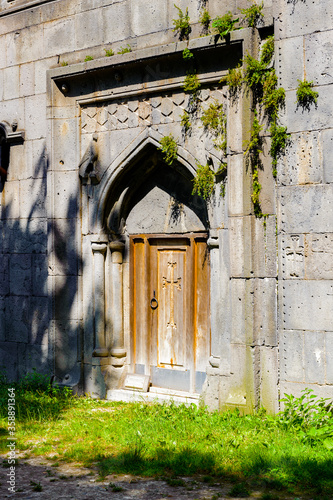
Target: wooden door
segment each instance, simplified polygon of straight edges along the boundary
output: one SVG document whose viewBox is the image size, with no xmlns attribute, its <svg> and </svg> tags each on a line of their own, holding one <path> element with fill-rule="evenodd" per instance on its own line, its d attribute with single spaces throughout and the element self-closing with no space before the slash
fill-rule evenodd
<svg viewBox="0 0 333 500">
<path fill-rule="evenodd" d="M 206 236 L 193 234 L 188 236 L 161 236 L 143 235 L 131 237 L 131 304 L 132 346 L 133 372 L 149 374 L 153 386 L 192 392 L 200 392 L 205 376 L 205 368 L 210 352 L 209 301 L 209 287 L 208 258 Z"/>
</svg>

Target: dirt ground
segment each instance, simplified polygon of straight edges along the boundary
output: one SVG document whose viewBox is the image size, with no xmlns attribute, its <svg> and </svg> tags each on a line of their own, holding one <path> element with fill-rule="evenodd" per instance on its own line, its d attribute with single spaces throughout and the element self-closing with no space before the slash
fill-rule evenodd
<svg viewBox="0 0 333 500">
<path fill-rule="evenodd" d="M 108 498 L 115 500 L 137 499 L 142 500 L 184 499 L 199 500 L 222 500 L 231 499 L 236 500 L 242 497 L 230 496 L 229 492 L 236 484 L 225 482 L 205 483 L 202 478 L 177 478 L 172 485 L 172 480 L 168 481 L 127 475 L 109 475 L 101 482 L 97 470 L 84 468 L 76 464 L 64 464 L 51 462 L 44 457 L 37 457 L 25 459 L 19 458 L 15 468 L 15 493 L 8 491 L 9 469 L 7 465 L 6 455 L 0 455 L 1 459 L 0 466 L 0 499 L 15 498 L 50 500 L 74 499 L 79 500 L 98 500 Z M 251 491 L 251 498 L 262 498 L 263 494 L 268 493 L 274 499 L 295 500 L 295 496 L 278 495 L 265 491 Z M 297 496 L 297 500 L 301 500 L 306 497 Z"/>
</svg>

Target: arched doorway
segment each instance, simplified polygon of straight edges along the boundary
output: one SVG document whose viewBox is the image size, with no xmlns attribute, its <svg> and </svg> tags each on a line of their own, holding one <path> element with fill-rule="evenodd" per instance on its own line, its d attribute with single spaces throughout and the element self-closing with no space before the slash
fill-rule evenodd
<svg viewBox="0 0 333 500">
<path fill-rule="evenodd" d="M 206 374 L 205 370 L 210 353 L 210 293 L 209 254 L 207 249 L 208 227 L 207 207 L 203 200 L 192 194 L 192 175 L 179 161 L 170 167 L 166 165 L 156 148 L 150 144 L 119 177 L 108 202 L 106 213 L 107 228 L 111 238 L 125 242 L 124 264 L 128 264 L 128 283 L 125 276 L 124 289 L 129 289 L 127 306 L 125 293 L 124 308 L 128 313 L 129 341 L 127 358 L 129 372 L 149 376 L 153 388 L 200 393 Z"/>
</svg>

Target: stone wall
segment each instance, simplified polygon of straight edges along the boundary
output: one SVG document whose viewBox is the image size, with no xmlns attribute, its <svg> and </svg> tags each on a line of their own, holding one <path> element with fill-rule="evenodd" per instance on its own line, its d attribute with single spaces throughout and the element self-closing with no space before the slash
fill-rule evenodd
<svg viewBox="0 0 333 500">
<path fill-rule="evenodd" d="M 112 348 L 119 304 L 115 299 L 116 273 L 108 234 L 103 228 L 101 204 L 117 200 L 123 180 L 112 183 L 123 167 L 132 173 L 136 167 L 135 154 L 155 154 L 160 138 L 172 132 L 179 140 L 179 162 L 194 176 L 197 160 L 204 163 L 209 156 L 217 169 L 220 158 L 210 137 L 202 131 L 199 112 L 192 136 L 185 138 L 179 121 L 189 99 L 182 88 L 186 70 L 181 55 L 188 42 L 180 42 L 172 26 L 177 14 L 173 1 L 52 0 L 46 1 L 0 0 L 0 124 L 4 124 L 8 141 L 10 134 L 18 134 L 11 144 L 7 181 L 1 186 L 0 253 L 3 271 L 0 283 L 0 362 L 12 380 L 34 369 L 56 375 L 59 381 L 103 397 L 108 384 L 116 384 L 119 356 Z M 201 84 L 200 106 L 204 108 L 215 99 L 224 105 L 228 119 L 228 174 L 225 199 L 218 194 L 208 207 L 211 278 L 211 350 L 203 396 L 212 408 L 240 407 L 247 411 L 262 404 L 272 412 L 278 409 L 278 397 L 285 392 L 299 393 L 304 387 L 313 387 L 316 393 L 332 394 L 333 254 L 332 136 L 331 57 L 333 8 L 328 0 L 264 1 L 265 21 L 259 31 L 246 28 L 232 33 L 230 42 L 201 36 L 202 28 L 198 21 L 204 4 L 213 18 L 230 10 L 237 16 L 240 8 L 249 7 L 246 0 L 215 1 L 181 0 L 176 4 L 189 10 L 192 29 L 189 46 L 197 57 Z M 262 212 L 268 215 L 265 220 L 255 218 L 251 201 L 251 174 L 246 167 L 243 154 L 251 126 L 250 98 L 245 92 L 234 102 L 220 79 L 248 53 L 257 56 L 263 39 L 274 30 L 276 43 L 275 63 L 280 85 L 286 89 L 286 104 L 281 121 L 291 135 L 290 145 L 279 163 L 276 183 L 271 174 L 268 136 L 264 144 L 263 170 L 259 172 Z M 92 356 L 99 311 L 95 292 L 102 282 L 95 279 L 97 249 L 103 249 L 103 329 L 110 355 L 104 360 Z M 102 180 L 97 186 L 80 184 L 79 165 L 95 133 L 98 137 L 98 174 Z M 124 353 L 131 350 L 129 279 L 129 259 L 125 249 L 121 279 L 124 297 L 121 316 Z M 306 111 L 296 105 L 297 80 L 313 80 L 319 103 Z M 116 54 L 129 45 L 131 53 Z M 116 56 L 104 57 L 111 47 Z M 128 353 L 123 365 L 131 361 Z"/>
</svg>

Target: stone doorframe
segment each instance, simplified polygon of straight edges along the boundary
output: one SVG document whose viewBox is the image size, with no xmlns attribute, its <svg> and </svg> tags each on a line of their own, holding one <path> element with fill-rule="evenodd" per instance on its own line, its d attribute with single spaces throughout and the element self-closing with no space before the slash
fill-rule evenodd
<svg viewBox="0 0 333 500">
<path fill-rule="evenodd" d="M 173 105 L 179 106 L 179 93 L 183 91 L 185 73 L 182 52 L 188 46 L 185 41 L 162 46 L 138 50 L 131 53 L 49 70 L 48 75 L 48 106 L 50 167 L 47 178 L 50 226 L 55 223 L 58 232 L 50 231 L 49 244 L 49 287 L 52 339 L 50 356 L 54 358 L 56 376 L 65 383 L 80 386 L 82 390 L 96 396 L 105 396 L 108 387 L 120 387 L 125 372 L 127 351 L 127 311 L 123 317 L 121 305 L 127 293 L 126 243 L 105 229 L 105 210 L 118 176 L 145 147 L 158 147 L 159 140 L 177 127 L 180 136 L 180 116 L 168 128 Z M 260 404 L 272 409 L 277 399 L 277 369 L 276 286 L 275 206 L 273 201 L 267 210 L 266 228 L 254 215 L 251 200 L 251 175 L 244 163 L 244 145 L 250 136 L 251 114 L 249 97 L 244 93 L 233 104 L 219 82 L 231 66 L 236 66 L 246 53 L 257 56 L 260 39 L 258 31 L 250 29 L 231 32 L 229 43 L 209 37 L 190 40 L 188 48 L 196 53 L 202 67 L 198 74 L 203 87 L 203 99 L 213 99 L 217 92 L 227 107 L 228 121 L 228 179 L 225 199 L 217 198 L 213 209 L 209 207 L 209 238 L 212 298 L 211 303 L 211 333 L 212 355 L 207 362 L 207 383 L 204 390 L 205 401 L 214 409 L 237 405 L 247 411 Z M 178 162 L 193 176 L 197 169 L 196 160 L 205 163 L 209 149 L 213 162 L 219 159 L 205 142 L 201 148 L 199 139 L 183 140 L 178 149 Z M 72 254 L 58 251 L 56 237 L 62 230 L 65 235 L 72 231 Z M 156 110 L 156 98 L 165 99 L 164 119 L 155 125 L 152 117 Z M 116 144 L 110 145 L 107 133 L 102 134 L 106 124 L 110 127 L 117 123 Z M 162 71 L 160 63 L 172 60 L 177 62 L 168 79 Z M 137 135 L 126 124 L 126 112 L 139 123 Z M 268 309 L 270 322 L 260 329 L 257 323 Z M 121 197 L 119 193 L 113 213 L 113 221 L 117 220 Z M 112 307 L 119 311 L 116 322 L 108 312 Z M 64 282 L 66 286 L 66 294 L 59 293 Z M 124 138 L 129 129 L 128 140 Z"/>
</svg>

